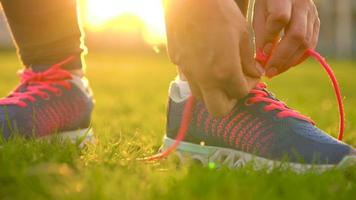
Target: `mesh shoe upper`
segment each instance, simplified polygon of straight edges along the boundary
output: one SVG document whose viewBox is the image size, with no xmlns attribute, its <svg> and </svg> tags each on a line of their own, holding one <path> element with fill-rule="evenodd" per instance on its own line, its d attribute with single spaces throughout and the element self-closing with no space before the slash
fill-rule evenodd
<svg viewBox="0 0 356 200">
<path fill-rule="evenodd" d="M 183 141 L 199 144 L 203 141 L 205 145 L 232 149 L 242 151 L 273 160 L 281 160 L 286 158 L 291 162 L 318 163 L 319 164 L 336 164 L 353 150 L 351 147 L 337 140 L 323 132 L 315 126 L 309 118 L 300 115 L 288 108 L 281 110 L 272 108 L 271 104 L 267 101 L 257 101 L 251 104 L 250 100 L 256 97 L 256 94 L 249 94 L 248 96 L 240 100 L 232 111 L 227 116 L 220 118 L 215 118 L 211 117 L 202 102 L 197 101 L 194 105 L 188 131 Z M 182 113 L 186 102 L 178 102 L 171 99 L 169 101 L 167 127 L 167 136 L 174 139 L 180 126 L 180 121 L 182 117 Z M 263 87 L 256 88 L 268 95 L 264 98 L 267 98 L 280 104 L 284 104 L 279 101 Z"/>
<path fill-rule="evenodd" d="M 78 77 L 73 76 L 68 72 L 60 68 L 60 66 L 54 66 L 43 72 L 34 72 L 29 69 L 25 70 L 22 74 L 22 80 L 20 85 L 7 97 L 0 99 L 0 131 L 5 138 L 7 138 L 16 133 L 26 136 L 43 136 L 68 131 L 88 128 L 90 124 L 90 118 L 93 106 L 92 98 L 84 85 L 84 82 Z"/>
</svg>

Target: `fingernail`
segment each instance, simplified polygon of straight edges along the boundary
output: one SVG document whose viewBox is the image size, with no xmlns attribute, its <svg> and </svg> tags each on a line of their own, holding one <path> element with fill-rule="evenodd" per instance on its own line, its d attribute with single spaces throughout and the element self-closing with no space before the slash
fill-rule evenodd
<svg viewBox="0 0 356 200">
<path fill-rule="evenodd" d="M 266 76 L 270 78 L 271 78 L 278 74 L 278 70 L 276 68 L 272 67 L 273 68 L 269 68 L 266 73 Z"/>
<path fill-rule="evenodd" d="M 273 44 L 271 43 L 267 43 L 269 44 L 266 44 L 263 50 L 263 53 L 267 55 L 270 55 L 273 47 Z"/>
<path fill-rule="evenodd" d="M 256 67 L 262 77 L 263 76 L 265 75 L 265 70 L 263 66 L 258 62 L 256 62 Z"/>
</svg>

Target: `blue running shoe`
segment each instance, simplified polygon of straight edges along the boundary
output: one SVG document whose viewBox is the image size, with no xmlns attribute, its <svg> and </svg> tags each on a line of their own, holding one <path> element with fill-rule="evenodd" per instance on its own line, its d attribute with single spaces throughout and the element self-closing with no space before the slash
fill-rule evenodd
<svg viewBox="0 0 356 200">
<path fill-rule="evenodd" d="M 90 140 L 92 137 L 92 130 L 90 129 L 91 117 L 93 106 L 93 102 L 91 92 L 88 85 L 88 81 L 84 78 L 80 78 L 61 68 L 65 63 L 70 61 L 70 58 L 65 61 L 54 65 L 44 71 L 37 72 L 30 69 L 23 70 L 21 74 L 21 83 L 17 88 L 6 97 L 0 99 L 0 132 L 6 140 L 14 134 L 19 134 L 28 137 L 49 137 L 55 135 L 73 140 L 77 139 Z"/>
<path fill-rule="evenodd" d="M 193 101 L 187 97 L 183 97 L 177 84 L 173 81 L 170 87 L 170 94 L 167 118 L 167 131 L 162 148 L 163 151 L 167 151 L 171 146 L 177 143 L 176 138 L 179 131 L 184 110 L 187 103 L 192 104 L 189 122 L 185 136 L 177 147 L 177 154 L 182 158 L 187 155 L 202 162 L 205 165 L 212 162 L 216 164 L 225 164 L 232 168 L 239 167 L 250 161 L 254 161 L 256 167 L 273 167 L 283 163 L 295 170 L 301 170 L 315 167 L 319 169 L 325 169 L 330 168 L 345 162 L 351 159 L 355 161 L 356 151 L 350 146 L 333 138 L 316 127 L 310 119 L 289 108 L 275 97 L 266 89 L 266 85 L 261 83 L 244 98 L 240 100 L 232 111 L 224 117 L 220 118 L 215 118 L 209 115 L 208 111 L 202 102 L 197 101 Z"/>
</svg>

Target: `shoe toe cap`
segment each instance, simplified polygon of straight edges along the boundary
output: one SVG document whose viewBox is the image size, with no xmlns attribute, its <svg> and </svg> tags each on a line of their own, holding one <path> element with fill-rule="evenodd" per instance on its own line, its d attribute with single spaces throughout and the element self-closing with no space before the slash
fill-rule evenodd
<svg viewBox="0 0 356 200">
<path fill-rule="evenodd" d="M 285 143 L 279 145 L 278 151 L 287 153 L 288 157 L 293 162 L 304 162 L 310 164 L 337 164 L 344 159 L 347 155 L 356 155 L 355 150 L 351 146 L 332 137 L 315 126 L 311 124 L 307 123 L 294 123 L 293 125 L 289 126 L 289 128 L 281 138 L 279 143 Z"/>
</svg>

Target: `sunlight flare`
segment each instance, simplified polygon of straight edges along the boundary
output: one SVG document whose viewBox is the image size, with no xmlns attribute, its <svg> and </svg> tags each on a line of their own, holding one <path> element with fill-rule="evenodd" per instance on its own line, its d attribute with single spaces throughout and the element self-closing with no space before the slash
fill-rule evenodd
<svg viewBox="0 0 356 200">
<path fill-rule="evenodd" d="M 165 36 L 164 15 L 161 0 L 86 0 L 85 5 L 85 24 L 88 29 L 92 31 L 99 31 L 107 29 L 123 31 L 130 33 L 140 31 L 144 40 L 151 45 L 155 45 L 164 44 L 166 40 Z M 124 20 L 117 21 L 124 16 Z"/>
</svg>

